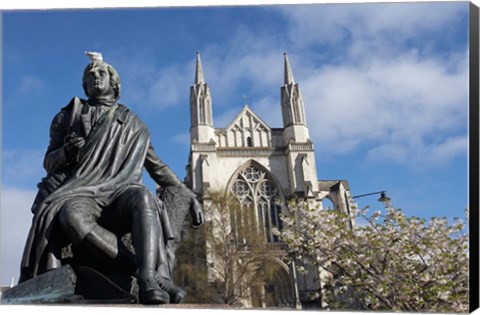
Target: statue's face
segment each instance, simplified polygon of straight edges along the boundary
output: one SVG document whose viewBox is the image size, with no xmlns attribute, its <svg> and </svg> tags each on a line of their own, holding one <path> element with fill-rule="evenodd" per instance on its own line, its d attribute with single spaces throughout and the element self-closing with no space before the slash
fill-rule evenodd
<svg viewBox="0 0 480 315">
<path fill-rule="evenodd" d="M 101 64 L 100 66 L 90 69 L 87 75 L 87 90 L 89 95 L 98 97 L 99 96 L 103 96 L 114 95 L 114 91 L 110 84 L 110 77 L 107 66 L 105 64 Z"/>
</svg>

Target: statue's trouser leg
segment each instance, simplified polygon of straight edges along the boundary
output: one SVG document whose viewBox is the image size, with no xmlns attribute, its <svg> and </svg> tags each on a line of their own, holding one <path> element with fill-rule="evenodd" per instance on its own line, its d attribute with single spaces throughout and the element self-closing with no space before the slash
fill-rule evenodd
<svg viewBox="0 0 480 315">
<path fill-rule="evenodd" d="M 158 219 L 155 211 L 147 209 L 142 211 L 137 211 L 133 214 L 132 223 L 132 242 L 137 254 L 137 260 L 139 271 L 139 277 L 154 277 L 157 264 L 159 246 L 158 242 L 160 228 L 158 223 Z"/>
<path fill-rule="evenodd" d="M 155 280 L 155 275 L 156 269 L 159 263 L 159 252 L 162 239 L 162 233 L 157 211 L 156 207 L 155 196 L 145 188 L 135 186 L 124 192 L 121 197 L 115 201 L 114 206 L 118 211 L 122 212 L 122 217 L 130 217 L 131 226 L 132 242 L 136 253 L 139 272 L 138 277 L 141 303 L 152 303 L 156 304 L 169 302 L 169 295 L 160 288 Z"/>
<path fill-rule="evenodd" d="M 105 223 L 112 223 L 113 230 L 120 231 L 130 230 L 132 234 L 132 242 L 135 249 L 139 271 L 140 303 L 155 304 L 168 303 L 170 299 L 169 294 L 161 290 L 155 279 L 155 271 L 159 261 L 160 240 L 162 233 L 156 208 L 155 196 L 144 187 L 136 186 L 127 190 L 106 209 L 102 210 L 92 198 L 77 198 L 66 202 L 59 213 L 59 221 L 71 242 L 76 245 L 86 246 L 92 252 L 116 259 L 121 258 L 119 244 L 116 235 L 101 226 Z M 101 222 L 100 226 L 97 222 Z"/>
<path fill-rule="evenodd" d="M 132 275 L 136 269 L 136 264 L 135 255 L 127 249 L 123 243 L 119 240 L 115 234 L 104 228 L 97 223 L 101 215 L 101 210 L 94 200 L 87 198 L 75 198 L 65 203 L 59 213 L 58 217 L 60 224 L 73 245 L 78 246 L 82 246 L 97 257 L 110 259 L 119 262 L 115 264 Z"/>
<path fill-rule="evenodd" d="M 135 186 L 128 189 L 118 198 L 115 201 L 110 208 L 115 212 L 115 220 L 119 220 L 124 229 L 131 231 L 132 243 L 137 256 L 137 263 L 139 270 L 139 275 L 143 276 L 155 272 L 158 262 L 159 252 L 159 238 L 161 229 L 154 199 L 155 197 L 144 187 Z M 112 217 L 111 213 L 108 218 Z"/>
</svg>

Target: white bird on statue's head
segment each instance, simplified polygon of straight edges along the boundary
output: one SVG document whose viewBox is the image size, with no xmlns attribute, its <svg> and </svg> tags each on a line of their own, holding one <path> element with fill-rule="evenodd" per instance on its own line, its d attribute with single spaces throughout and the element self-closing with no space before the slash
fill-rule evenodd
<svg viewBox="0 0 480 315">
<path fill-rule="evenodd" d="M 97 52 L 87 51 L 85 51 L 85 54 L 93 61 L 103 61 L 103 57 L 101 53 Z"/>
</svg>

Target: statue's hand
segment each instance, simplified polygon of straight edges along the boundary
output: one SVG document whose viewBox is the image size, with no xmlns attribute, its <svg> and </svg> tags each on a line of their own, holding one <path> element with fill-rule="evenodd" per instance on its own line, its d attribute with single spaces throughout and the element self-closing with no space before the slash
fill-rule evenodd
<svg viewBox="0 0 480 315">
<path fill-rule="evenodd" d="M 192 201 L 190 207 L 190 213 L 192 217 L 192 228 L 197 229 L 204 225 L 204 218 L 203 213 L 201 207 L 199 203 L 195 197 L 192 197 Z"/>
<path fill-rule="evenodd" d="M 71 133 L 65 137 L 64 141 L 64 145 L 66 150 L 68 154 L 76 154 L 85 144 L 85 139 L 82 137 L 77 136 L 75 132 Z"/>
</svg>

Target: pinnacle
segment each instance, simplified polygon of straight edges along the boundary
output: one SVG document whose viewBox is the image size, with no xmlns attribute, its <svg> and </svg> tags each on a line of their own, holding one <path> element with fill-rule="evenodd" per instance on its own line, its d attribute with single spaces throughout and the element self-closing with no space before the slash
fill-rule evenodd
<svg viewBox="0 0 480 315">
<path fill-rule="evenodd" d="M 203 70 L 200 57 L 200 52 L 196 52 L 196 65 L 195 80 L 195 84 L 204 84 L 205 82 L 204 77 Z"/>
<path fill-rule="evenodd" d="M 288 58 L 288 56 L 286 52 L 284 52 L 285 67 L 284 72 L 285 70 L 284 80 L 284 84 L 288 85 L 289 84 L 295 83 L 295 81 L 293 75 Z"/>
</svg>

